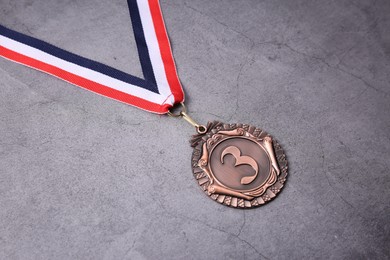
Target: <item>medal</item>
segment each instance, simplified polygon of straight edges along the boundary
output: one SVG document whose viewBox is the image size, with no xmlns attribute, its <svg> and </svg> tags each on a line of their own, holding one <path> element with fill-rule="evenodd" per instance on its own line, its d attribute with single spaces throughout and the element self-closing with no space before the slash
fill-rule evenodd
<svg viewBox="0 0 390 260">
<path fill-rule="evenodd" d="M 196 128 L 197 134 L 193 136 L 190 141 L 191 145 L 194 149 L 191 162 L 193 174 L 201 189 L 212 199 L 222 204 L 236 208 L 252 208 L 265 204 L 277 195 L 283 187 L 286 180 L 288 167 L 285 154 L 279 143 L 272 138 L 268 133 L 259 128 L 245 124 L 226 124 L 216 121 L 207 123 L 207 126 L 197 124 L 192 118 L 188 116 L 184 103 L 181 103 L 182 111 L 176 114 L 168 111 L 168 115 L 175 117 L 182 117 Z"/>
<path fill-rule="evenodd" d="M 167 114 L 174 117 L 182 118 L 195 127 L 196 133 L 190 140 L 193 151 L 191 162 L 192 172 L 201 189 L 212 199 L 222 204 L 236 208 L 251 208 L 265 204 L 276 196 L 282 188 L 286 180 L 288 167 L 284 151 L 276 140 L 263 130 L 254 126 L 243 124 L 228 124 L 216 121 L 201 125 L 197 123 L 190 117 L 184 104 L 184 93 L 178 77 L 169 41 L 158 0 L 128 0 L 129 10 L 140 61 L 144 78 L 139 78 L 103 64 L 77 55 L 30 36 L 25 35 L 0 25 L 0 56 L 10 60 L 47 73 L 80 87 L 110 98 L 156 114 Z M 181 106 L 181 111 L 174 113 L 173 109 Z"/>
</svg>

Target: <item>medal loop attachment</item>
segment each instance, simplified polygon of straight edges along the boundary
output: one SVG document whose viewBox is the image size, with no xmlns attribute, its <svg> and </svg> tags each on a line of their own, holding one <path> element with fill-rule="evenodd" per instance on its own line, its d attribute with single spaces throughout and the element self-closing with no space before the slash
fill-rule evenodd
<svg viewBox="0 0 390 260">
<path fill-rule="evenodd" d="M 198 124 L 198 123 L 187 114 L 187 109 L 184 103 L 182 102 L 180 103 L 181 107 L 181 111 L 177 113 L 171 112 L 171 110 L 169 110 L 167 114 L 172 117 L 179 118 L 179 117 L 184 119 L 185 120 L 189 123 L 196 128 L 196 130 L 199 134 L 203 134 L 207 132 L 207 128 L 203 125 Z"/>
</svg>

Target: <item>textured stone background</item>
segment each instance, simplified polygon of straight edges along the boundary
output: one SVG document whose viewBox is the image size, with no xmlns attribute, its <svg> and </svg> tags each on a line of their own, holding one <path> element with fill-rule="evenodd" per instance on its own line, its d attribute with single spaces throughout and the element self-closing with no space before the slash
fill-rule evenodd
<svg viewBox="0 0 390 260">
<path fill-rule="evenodd" d="M 193 116 L 201 122 L 217 119 L 229 122 L 244 122 L 262 127 L 277 138 L 286 150 L 290 166 L 289 178 L 283 191 L 274 201 L 264 207 L 245 211 L 229 208 L 213 202 L 201 192 L 191 173 L 190 160 L 192 150 L 187 141 L 194 130 L 183 121 L 147 113 L 75 87 L 55 78 L 0 58 L 0 259 L 299 259 L 303 258 L 342 259 L 390 259 L 390 213 L 390 1 L 348 0 L 323 1 L 295 0 L 257 1 L 163 0 L 162 7 L 180 76 L 187 95 L 187 103 Z M 122 0 L 90 0 L 86 1 L 64 0 L 0 0 L 1 24 L 136 75 L 141 75 L 126 2 Z"/>
</svg>

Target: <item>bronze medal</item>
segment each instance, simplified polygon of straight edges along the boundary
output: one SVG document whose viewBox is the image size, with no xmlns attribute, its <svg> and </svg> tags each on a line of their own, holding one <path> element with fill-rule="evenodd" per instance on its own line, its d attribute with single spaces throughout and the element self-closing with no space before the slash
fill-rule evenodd
<svg viewBox="0 0 390 260">
<path fill-rule="evenodd" d="M 236 208 L 252 208 L 260 206 L 272 200 L 282 189 L 286 180 L 288 172 L 288 166 L 285 154 L 279 143 L 271 137 L 268 133 L 261 129 L 247 124 L 224 124 L 218 121 L 210 122 L 205 126 L 197 124 L 187 113 L 186 107 L 184 103 L 180 103 L 182 110 L 178 114 L 169 110 L 168 115 L 174 117 L 180 117 L 184 119 L 196 128 L 197 134 L 193 136 L 190 142 L 194 149 L 191 162 L 194 176 L 202 190 L 212 199 L 222 204 Z"/>
<path fill-rule="evenodd" d="M 194 176 L 202 189 L 212 199 L 220 203 L 231 207 L 240 208 L 252 208 L 265 204 L 276 196 L 282 188 L 286 180 L 288 167 L 286 158 L 283 150 L 279 144 L 267 133 L 261 129 L 256 127 L 244 124 L 225 124 L 215 121 L 202 128 L 199 134 L 193 136 L 191 140 L 191 144 L 194 149 L 192 156 L 192 167 Z"/>
</svg>

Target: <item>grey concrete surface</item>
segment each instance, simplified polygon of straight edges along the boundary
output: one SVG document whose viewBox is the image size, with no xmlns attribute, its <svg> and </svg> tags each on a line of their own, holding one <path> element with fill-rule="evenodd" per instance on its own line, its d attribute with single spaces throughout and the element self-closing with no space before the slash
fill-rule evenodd
<svg viewBox="0 0 390 260">
<path fill-rule="evenodd" d="M 183 121 L 147 113 L 75 87 L 55 78 L 3 59 L 0 65 L 0 259 L 390 259 L 390 171 L 390 0 L 354 0 L 320 1 L 298 0 L 254 1 L 165 0 L 161 3 L 181 80 L 184 86 L 190 111 L 198 121 L 217 120 L 248 123 L 262 127 L 269 132 L 283 145 L 289 159 L 290 171 L 285 188 L 275 200 L 266 206 L 246 211 L 228 208 L 212 201 L 201 192 L 191 173 L 190 158 L 192 150 L 187 141 L 194 130 Z M 126 2 L 122 0 L 55 1 L 35 0 L 0 0 L 0 24 L 47 41 L 66 49 L 137 75 L 141 75 Z"/>
</svg>

